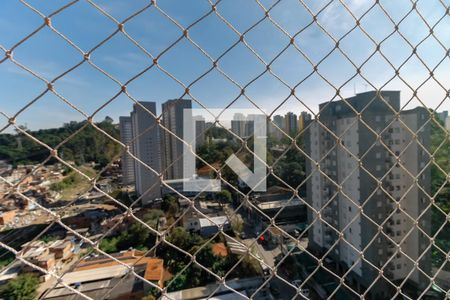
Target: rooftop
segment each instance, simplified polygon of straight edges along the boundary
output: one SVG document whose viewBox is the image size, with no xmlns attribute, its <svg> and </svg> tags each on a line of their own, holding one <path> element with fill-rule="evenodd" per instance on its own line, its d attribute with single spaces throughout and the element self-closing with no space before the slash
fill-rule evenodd
<svg viewBox="0 0 450 300">
<path fill-rule="evenodd" d="M 223 225 L 229 223 L 228 217 L 226 216 L 218 216 L 214 217 L 210 217 L 209 219 L 205 218 L 200 218 L 199 221 L 201 227 L 218 226 Z"/>
<path fill-rule="evenodd" d="M 118 277 L 79 284 L 77 285 L 76 290 L 93 299 L 115 299 L 142 298 L 143 294 L 143 283 L 130 273 L 126 276 L 121 278 Z M 85 298 L 76 294 L 75 292 L 59 285 L 57 287 L 47 292 L 41 299 L 62 300 L 81 300 Z M 143 275 L 144 271 L 143 266 L 136 266 L 135 271 L 138 275 Z M 71 286 L 75 288 L 75 284 Z"/>
<path fill-rule="evenodd" d="M 80 271 L 71 272 L 66 274 L 62 277 L 63 281 L 67 284 L 72 284 L 86 282 L 90 282 L 124 276 L 128 272 L 128 268 L 122 265 L 115 265 L 111 266 L 103 267 L 89 269 Z"/>
<path fill-rule="evenodd" d="M 171 276 L 164 268 L 164 262 L 162 259 L 143 256 L 146 253 L 136 250 L 131 250 L 110 255 L 116 259 L 123 263 L 131 266 L 134 265 L 145 265 L 145 272 L 143 277 L 148 280 L 158 282 L 161 286 L 166 278 Z M 113 268 L 109 270 L 120 272 L 119 270 L 126 272 L 128 268 L 120 264 L 116 261 L 106 256 L 101 256 L 99 257 L 95 257 L 83 260 L 77 266 L 74 273 L 84 271 L 103 272 L 104 269 Z M 124 275 L 117 274 L 113 277 Z"/>
<path fill-rule="evenodd" d="M 59 240 L 57 241 L 56 241 L 50 245 L 49 246 L 50 248 L 59 249 L 64 249 L 68 246 L 72 244 L 70 241 L 64 240 Z"/>
<path fill-rule="evenodd" d="M 275 209 L 285 207 L 290 207 L 294 206 L 305 205 L 305 203 L 299 199 L 295 199 L 295 198 L 289 201 L 289 197 L 287 199 L 265 202 L 257 204 L 258 207 L 263 210 L 270 209 Z"/>
<path fill-rule="evenodd" d="M 165 296 L 161 297 L 162 300 L 176 300 L 180 299 L 184 300 L 205 299 L 247 299 L 233 292 L 228 288 L 222 285 L 214 283 L 205 286 L 182 290 L 174 292 L 169 293 Z M 263 282 L 262 278 L 255 277 L 251 278 L 239 279 L 234 279 L 226 281 L 227 286 L 232 288 L 237 291 L 245 295 L 246 294 L 245 290 L 254 288 L 258 288 Z"/>
</svg>

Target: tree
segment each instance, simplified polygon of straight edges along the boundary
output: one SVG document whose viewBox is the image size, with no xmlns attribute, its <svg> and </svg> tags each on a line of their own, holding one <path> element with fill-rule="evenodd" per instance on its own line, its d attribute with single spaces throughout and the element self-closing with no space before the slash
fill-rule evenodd
<svg viewBox="0 0 450 300">
<path fill-rule="evenodd" d="M 177 274 L 177 277 L 173 279 L 168 283 L 167 282 L 169 292 L 175 291 L 183 289 L 187 287 L 187 283 L 188 279 L 187 274 Z"/>
<path fill-rule="evenodd" d="M 115 237 L 111 238 L 104 238 L 100 243 L 99 248 L 103 251 L 107 253 L 114 253 L 118 251 L 117 246 L 117 238 Z"/>
<path fill-rule="evenodd" d="M 190 233 L 186 231 L 183 227 L 177 227 L 173 229 L 169 238 L 169 242 L 181 248 L 186 251 L 187 251 L 192 248 L 193 245 Z"/>
<path fill-rule="evenodd" d="M 278 160 L 274 167 L 274 173 L 293 188 L 297 188 L 306 178 L 305 162 L 305 158 L 297 148 L 292 147 Z M 269 185 L 276 185 L 280 182 L 271 177 L 269 179 Z M 300 188 L 300 192 L 305 192 L 306 186 L 304 183 Z"/>
<path fill-rule="evenodd" d="M 221 190 L 220 192 L 216 194 L 216 199 L 219 201 L 223 203 L 231 203 L 232 201 L 232 197 L 231 193 L 227 190 Z"/>
<path fill-rule="evenodd" d="M 165 196 L 161 205 L 162 210 L 167 213 L 168 217 L 174 217 L 178 214 L 179 210 L 179 206 L 177 200 L 174 196 L 170 195 L 166 196 Z"/>
<path fill-rule="evenodd" d="M 190 251 L 190 253 L 195 253 L 198 251 L 197 255 L 196 253 L 196 258 L 198 262 L 204 266 L 208 267 L 213 265 L 216 260 L 216 258 L 212 251 L 212 248 L 210 244 L 204 246 L 200 249 L 201 246 L 197 245 L 193 246 Z"/>
<path fill-rule="evenodd" d="M 118 249 L 122 250 L 130 248 L 141 248 L 145 247 L 152 246 L 153 243 L 148 239 L 154 236 L 150 235 L 150 230 L 140 223 L 136 222 L 129 226 L 129 229 L 121 233 L 118 239 L 117 245 Z"/>
<path fill-rule="evenodd" d="M 20 275 L 15 278 L 10 280 L 7 284 L 1 296 L 6 300 L 32 300 L 36 298 L 37 294 L 37 289 L 39 285 L 39 280 L 37 276 L 30 273 Z"/>
<path fill-rule="evenodd" d="M 113 124 L 113 119 L 111 117 L 107 116 L 106 116 L 103 122 L 111 124 Z"/>
<path fill-rule="evenodd" d="M 164 212 L 162 210 L 156 209 L 151 209 L 151 210 L 144 214 L 141 220 L 153 228 L 156 229 L 159 219 L 160 218 L 164 216 Z"/>
</svg>

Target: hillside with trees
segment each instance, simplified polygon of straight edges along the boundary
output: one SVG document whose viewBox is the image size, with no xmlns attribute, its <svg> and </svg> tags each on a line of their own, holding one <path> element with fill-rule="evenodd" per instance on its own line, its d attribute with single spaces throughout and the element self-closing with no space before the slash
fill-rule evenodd
<svg viewBox="0 0 450 300">
<path fill-rule="evenodd" d="M 81 122 L 72 121 L 58 128 L 44 129 L 33 131 L 25 129 L 27 133 L 51 147 L 55 147 L 69 137 L 71 138 L 58 149 L 58 153 L 60 157 L 67 161 L 73 161 L 77 164 L 82 164 L 86 162 L 95 162 L 101 166 L 105 165 L 116 157 L 120 152 L 120 146 L 106 135 L 85 121 Z M 48 149 L 37 143 L 23 133 L 18 132 L 17 134 L 0 134 L 0 160 L 3 160 L 13 165 L 24 164 L 33 164 L 40 163 L 46 159 L 50 154 Z M 111 118 L 106 117 L 104 121 L 94 124 L 113 137 L 119 140 L 119 131 Z"/>
</svg>

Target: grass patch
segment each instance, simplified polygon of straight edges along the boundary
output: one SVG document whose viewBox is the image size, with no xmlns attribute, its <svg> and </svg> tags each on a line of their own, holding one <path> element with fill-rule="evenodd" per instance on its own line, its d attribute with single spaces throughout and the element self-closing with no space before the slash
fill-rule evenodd
<svg viewBox="0 0 450 300">
<path fill-rule="evenodd" d="M 62 179 L 62 180 L 51 185 L 51 189 L 61 193 L 61 199 L 66 200 L 73 200 L 77 198 L 82 194 L 90 190 L 91 184 L 88 179 L 79 174 L 72 170 Z M 88 176 L 92 177 L 96 174 L 95 170 L 91 167 L 86 166 L 82 166 L 78 169 Z"/>
</svg>

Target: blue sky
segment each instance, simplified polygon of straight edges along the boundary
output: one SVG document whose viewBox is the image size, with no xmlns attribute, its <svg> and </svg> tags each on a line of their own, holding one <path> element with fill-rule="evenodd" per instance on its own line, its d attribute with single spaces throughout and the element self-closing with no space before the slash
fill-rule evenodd
<svg viewBox="0 0 450 300">
<path fill-rule="evenodd" d="M 82 55 L 54 32 L 46 27 L 14 50 L 14 59 L 50 81 L 82 60 Z M 103 15 L 86 0 L 81 0 L 52 17 L 52 25 L 86 53 L 117 29 L 116 24 Z M 86 63 L 55 82 L 55 90 L 88 115 L 116 94 L 121 89 L 118 85 Z M 150 59 L 120 32 L 93 52 L 91 58 L 94 63 L 123 83 L 153 63 Z M 180 37 L 182 31 L 153 6 L 124 24 L 126 32 L 155 57 Z M 0 111 L 11 116 L 47 88 L 44 83 L 7 60 L 0 64 Z M 418 96 L 429 108 L 450 109 L 450 99 L 445 97 L 446 92 L 432 79 L 423 84 L 430 74 L 417 57 L 413 57 L 400 68 L 400 76 L 408 83 L 396 78 L 384 87 L 402 91 L 402 100 L 404 104 L 413 96 L 409 84 L 414 89 L 419 87 Z M 6 0 L 1 2 L 0 17 L 0 45 L 8 50 L 43 23 L 42 17 L 18 1 Z M 159 64 L 187 86 L 211 67 L 211 62 L 185 38 L 160 57 Z M 83 116 L 51 93 L 47 94 L 18 116 L 18 123 L 33 129 L 55 127 L 71 120 L 83 120 Z M 190 29 L 189 36 L 215 60 L 239 39 L 238 35 L 213 12 Z M 417 53 L 431 70 L 440 62 L 434 73 L 435 78 L 447 89 L 450 85 L 450 62 L 444 49 L 450 47 L 450 18 L 448 15 L 433 29 L 442 46 L 431 36 L 417 48 Z M 155 67 L 128 84 L 128 91 L 135 99 L 160 103 L 172 98 L 179 98 L 183 93 L 183 87 Z M 215 69 L 192 86 L 191 93 L 199 101 L 209 108 L 221 108 L 239 96 L 240 90 Z M 219 59 L 219 66 L 228 76 L 243 86 L 247 84 L 265 70 L 265 65 L 248 49 L 241 42 Z M 266 18 L 245 35 L 245 39 L 264 61 L 271 62 L 289 43 L 289 39 Z M 223 0 L 217 6 L 217 12 L 239 32 L 243 32 L 264 17 L 264 11 L 255 0 Z M 267 72 L 246 89 L 246 94 L 265 111 L 272 112 L 289 96 L 290 90 Z M 312 65 L 291 45 L 271 65 L 273 71 L 293 88 L 312 71 Z M 289 35 L 294 35 L 313 19 L 299 0 L 282 0 L 270 11 L 270 15 Z M 158 0 L 158 7 L 184 27 L 188 26 L 211 10 L 211 4 L 206 0 Z M 295 37 L 296 44 L 311 61 L 318 63 L 334 46 L 334 42 L 314 23 Z M 341 3 L 336 0 L 318 15 L 318 21 L 336 40 L 354 27 L 354 20 Z M 315 73 L 296 88 L 296 95 L 313 110 L 317 111 L 318 104 L 333 99 L 335 90 Z M 319 65 L 319 72 L 338 88 L 355 74 L 355 68 L 337 49 Z M 356 65 L 360 65 L 375 51 L 375 46 L 360 29 L 356 29 L 340 42 L 340 47 Z M 377 42 L 383 41 L 393 30 L 394 26 L 378 6 L 364 16 L 361 22 L 363 29 Z M 378 88 L 395 76 L 392 68 L 378 52 L 360 69 L 365 78 Z M 381 51 L 395 67 L 399 67 L 411 53 L 411 47 L 396 33 L 382 43 Z M 150 1 L 92 0 L 119 21 L 146 6 Z M 399 26 L 399 30 L 412 45 L 418 45 L 430 32 L 416 12 L 412 12 Z M 117 120 L 118 116 L 128 114 L 134 102 L 122 94 L 97 114 L 94 120 L 102 120 L 107 114 Z M 439 0 L 419 0 L 416 7 L 431 26 L 445 15 L 445 8 Z M 396 22 L 400 21 L 413 6 L 409 0 L 379 0 L 383 7 Z M 26 1 L 45 16 L 69 2 L 59 0 Z M 363 79 L 359 75 L 341 88 L 344 97 L 372 89 Z M 359 18 L 375 2 L 367 0 L 341 0 Z M 274 114 L 308 110 L 291 96 Z M 303 0 L 314 14 L 329 1 Z M 241 96 L 230 108 L 253 108 L 249 101 Z M 276 1 L 260 0 L 259 3 L 268 9 Z M 421 105 L 417 99 L 413 99 L 408 108 Z M 7 121 L 4 117 L 0 117 L 1 128 Z M 441 0 L 448 7 L 450 1 Z"/>
</svg>

